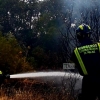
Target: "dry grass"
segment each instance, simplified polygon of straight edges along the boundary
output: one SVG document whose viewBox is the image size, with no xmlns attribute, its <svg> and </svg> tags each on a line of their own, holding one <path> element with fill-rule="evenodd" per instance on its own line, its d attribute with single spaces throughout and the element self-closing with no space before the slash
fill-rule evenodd
<svg viewBox="0 0 100 100">
<path fill-rule="evenodd" d="M 29 80 L 25 79 L 27 80 L 20 81 L 15 84 L 11 85 L 13 84 L 7 86 L 3 84 L 1 87 L 0 92 L 0 100 L 75 100 L 75 97 L 71 96 L 71 94 L 62 87 L 61 88 L 52 84 L 52 83 L 49 84 L 41 82 L 36 80 L 34 81 Z"/>
</svg>

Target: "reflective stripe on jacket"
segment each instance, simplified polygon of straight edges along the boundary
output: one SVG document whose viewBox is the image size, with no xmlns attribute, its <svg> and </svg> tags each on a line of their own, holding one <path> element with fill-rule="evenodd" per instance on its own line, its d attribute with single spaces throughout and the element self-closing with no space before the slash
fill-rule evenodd
<svg viewBox="0 0 100 100">
<path fill-rule="evenodd" d="M 100 54 L 100 43 L 92 44 L 90 45 L 81 46 L 81 47 L 75 48 L 74 52 L 78 62 L 84 75 L 88 75 L 88 74 L 91 74 L 93 72 L 93 67 L 95 68 L 95 66 L 96 66 L 96 68 L 97 70 L 100 69 L 100 68 L 97 67 L 100 67 L 100 66 L 97 65 L 100 65 L 100 61 L 99 61 L 100 60 L 99 58 L 100 58 L 100 55 L 98 56 L 98 52 Z M 94 61 L 97 59 L 97 62 Z M 87 60 L 89 61 L 90 60 L 90 62 L 87 62 Z M 91 56 L 92 54 L 93 56 Z M 91 57 L 93 57 L 92 59 Z M 87 63 L 89 63 L 88 65 Z M 99 64 L 97 64 L 98 62 Z M 87 60 L 84 60 L 87 59 Z M 96 57 L 94 58 L 94 57 Z M 93 59 L 95 59 L 93 60 Z M 96 65 L 94 66 L 94 65 Z M 93 64 L 92 63 L 93 63 Z M 96 64 L 95 64 L 96 63 Z M 92 66 L 93 65 L 93 66 Z"/>
</svg>

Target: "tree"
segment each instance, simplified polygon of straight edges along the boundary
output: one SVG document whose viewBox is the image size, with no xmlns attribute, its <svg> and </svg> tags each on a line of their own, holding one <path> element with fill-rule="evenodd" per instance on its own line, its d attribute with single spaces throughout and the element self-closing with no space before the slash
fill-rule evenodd
<svg viewBox="0 0 100 100">
<path fill-rule="evenodd" d="M 99 1 L 97 0 L 96 1 L 90 0 L 91 1 L 86 0 L 82 1 L 82 2 L 78 0 L 71 0 L 72 2 L 73 3 L 68 3 L 68 1 L 66 1 L 67 4 L 71 4 L 69 8 L 67 7 L 66 6 L 67 10 L 66 12 L 65 10 L 65 13 L 66 17 L 62 18 L 67 20 L 63 20 L 62 29 L 61 31 L 60 29 L 61 37 L 62 49 L 62 53 L 64 58 L 64 62 L 68 62 L 70 58 L 72 52 L 74 48 L 75 47 L 80 43 L 78 42 L 75 34 L 75 30 L 77 26 L 83 23 L 85 23 L 89 25 L 90 25 L 92 32 L 92 37 L 95 42 L 99 41 L 100 29 L 100 23 L 99 25 L 100 21 L 100 14 Z M 78 2 L 78 6 L 77 4 Z"/>
<path fill-rule="evenodd" d="M 25 71 L 32 69 L 32 68 L 25 59 L 26 59 L 22 54 L 23 51 L 22 50 L 17 41 L 13 36 L 14 35 L 9 35 L 6 37 L 2 36 L 2 34 L 0 34 L 0 69 L 3 70 L 4 73 L 11 73 L 9 74 L 17 73 Z"/>
<path fill-rule="evenodd" d="M 26 43 L 28 42 L 23 39 L 30 36 L 34 38 L 35 37 L 36 37 L 37 32 L 35 26 L 35 25 L 37 21 L 37 18 L 40 16 L 38 15 L 39 13 L 37 5 L 39 3 L 35 1 L 37 0 L 29 0 L 29 2 L 25 2 L 24 0 L 6 0 L 2 1 L 2 0 L 0 2 L 0 11 L 3 13 L 0 13 L 0 24 L 3 28 L 1 30 L 4 35 L 9 32 L 12 32 L 20 44 L 22 47 L 23 45 L 23 47 L 28 45 L 30 43 Z M 27 35 L 26 33 L 25 31 L 27 31 Z M 33 31 L 34 29 L 34 33 Z M 29 38 L 28 40 L 30 40 Z"/>
<path fill-rule="evenodd" d="M 81 21 L 82 23 L 86 23 L 86 24 L 90 25 L 92 32 L 92 37 L 95 42 L 98 42 L 100 37 L 99 38 L 100 32 L 100 23 L 99 25 L 100 21 L 100 17 L 99 19 L 100 15 L 100 9 L 98 1 L 99 2 L 98 0 L 94 1 L 90 1 L 92 2 L 91 5 L 91 6 L 85 8 L 84 5 L 82 8 L 85 10 L 80 9 L 81 15 Z M 85 16 L 86 15 L 88 16 Z"/>
</svg>

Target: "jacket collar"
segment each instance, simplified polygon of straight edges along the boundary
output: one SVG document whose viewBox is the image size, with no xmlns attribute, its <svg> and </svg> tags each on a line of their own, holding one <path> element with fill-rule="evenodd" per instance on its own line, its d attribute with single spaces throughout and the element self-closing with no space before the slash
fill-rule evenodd
<svg viewBox="0 0 100 100">
<path fill-rule="evenodd" d="M 88 45 L 92 44 L 94 42 L 90 39 L 86 39 L 81 42 L 81 46 Z"/>
</svg>

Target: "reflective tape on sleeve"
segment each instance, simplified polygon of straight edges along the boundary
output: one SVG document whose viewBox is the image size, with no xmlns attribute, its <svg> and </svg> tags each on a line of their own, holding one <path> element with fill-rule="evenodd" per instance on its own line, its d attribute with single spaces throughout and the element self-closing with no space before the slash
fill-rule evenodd
<svg viewBox="0 0 100 100">
<path fill-rule="evenodd" d="M 79 63 L 82 70 L 85 76 L 86 75 L 88 74 L 84 64 L 79 53 L 77 47 L 74 51 L 74 52 Z"/>
<path fill-rule="evenodd" d="M 99 48 L 99 53 L 100 51 L 100 43 L 97 43 Z"/>
<path fill-rule="evenodd" d="M 2 71 L 0 71 L 0 74 L 2 74 Z"/>
</svg>

